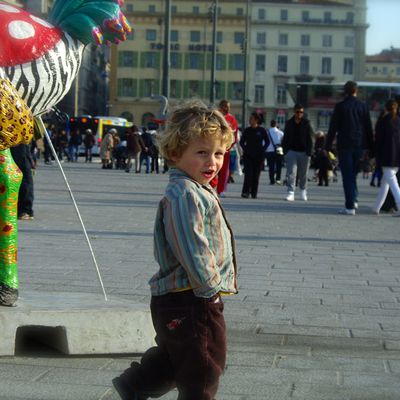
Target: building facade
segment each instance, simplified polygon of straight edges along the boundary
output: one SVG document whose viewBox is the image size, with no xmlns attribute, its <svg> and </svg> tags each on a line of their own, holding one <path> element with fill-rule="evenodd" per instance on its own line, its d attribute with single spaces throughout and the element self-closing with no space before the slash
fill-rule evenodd
<svg viewBox="0 0 400 400">
<path fill-rule="evenodd" d="M 117 116 L 124 115 L 139 125 L 144 125 L 153 117 L 159 117 L 160 105 L 152 96 L 161 94 L 165 22 L 165 13 L 166 1 L 138 1 L 126 0 L 125 5 L 125 12 L 133 27 L 133 31 L 127 41 L 112 49 L 110 88 L 110 97 L 111 113 Z M 194 1 L 172 0 L 170 43 L 170 90 L 169 103 L 172 105 L 183 99 L 200 98 L 208 103 L 210 96 L 211 67 L 212 55 L 212 22 L 209 16 L 211 1 Z M 243 47 L 245 31 L 246 9 L 246 1 L 223 1 L 219 1 L 216 40 L 217 53 L 215 67 L 216 93 L 215 100 L 216 104 L 222 99 L 227 98 L 231 101 L 233 114 L 240 116 L 243 93 L 243 82 L 244 64 Z"/>
<path fill-rule="evenodd" d="M 365 74 L 365 80 L 370 81 L 392 83 L 400 83 L 400 49 L 393 48 L 384 50 L 380 53 L 375 55 L 371 55 L 366 57 Z"/>
<path fill-rule="evenodd" d="M 335 84 L 349 80 L 362 80 L 364 76 L 366 24 L 366 0 L 342 1 L 302 0 L 283 1 L 275 0 L 264 1 L 252 0 L 251 29 L 249 60 L 249 90 L 248 95 L 250 108 L 262 110 L 267 115 L 267 119 L 275 118 L 282 127 L 286 119 L 292 115 L 292 107 L 296 101 L 304 104 L 315 129 L 326 129 L 330 114 L 334 105 L 327 102 L 323 95 L 310 99 L 300 83 L 310 83 L 316 86 L 330 83 Z M 298 88 L 293 91 L 293 86 Z"/>
<path fill-rule="evenodd" d="M 281 126 L 290 115 L 294 102 L 302 100 L 302 91 L 298 90 L 293 97 L 288 87 L 298 82 L 331 83 L 345 82 L 350 79 L 363 80 L 365 70 L 366 0 L 311 0 L 227 1 L 219 0 L 218 5 L 216 80 L 216 103 L 223 98 L 230 100 L 233 112 L 239 121 L 243 121 L 243 109 L 247 114 L 255 110 L 264 113 L 267 119 L 276 118 Z M 150 97 L 161 93 L 166 1 L 138 1 L 126 0 L 125 11 L 134 29 L 127 41 L 112 49 L 110 88 L 111 115 L 124 115 L 139 125 L 144 125 L 150 119 L 159 115 L 159 103 Z M 171 53 L 170 86 L 170 103 L 197 96 L 208 103 L 211 77 L 212 25 L 209 16 L 210 1 L 189 1 L 173 0 L 170 42 Z M 313 102 L 308 110 L 316 128 L 325 126 L 333 105 Z M 246 42 L 246 21 L 249 34 Z M 243 52 L 247 45 L 247 57 Z"/>
</svg>

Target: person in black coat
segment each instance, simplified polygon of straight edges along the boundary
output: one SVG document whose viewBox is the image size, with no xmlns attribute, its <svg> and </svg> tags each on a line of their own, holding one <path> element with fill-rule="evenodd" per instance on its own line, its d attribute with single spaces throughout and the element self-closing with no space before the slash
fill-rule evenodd
<svg viewBox="0 0 400 400">
<path fill-rule="evenodd" d="M 244 180 L 241 197 L 247 198 L 251 195 L 252 199 L 257 197 L 260 174 L 264 163 L 265 151 L 269 144 L 269 140 L 267 132 L 264 127 L 260 126 L 263 121 L 263 116 L 255 112 L 254 111 L 251 115 L 249 120 L 250 126 L 245 129 L 240 140 L 240 145 L 243 150 L 244 174 Z"/>
<path fill-rule="evenodd" d="M 373 144 L 373 134 L 371 121 L 368 108 L 366 104 L 357 99 L 357 83 L 353 81 L 348 81 L 344 86 L 345 97 L 344 100 L 336 104 L 331 119 L 326 142 L 326 150 L 331 152 L 334 139 L 337 134 L 337 151 L 342 178 L 345 197 L 345 208 L 339 212 L 346 215 L 355 215 L 355 210 L 358 206 L 358 190 L 356 181 L 361 159 L 366 159 L 372 150 Z"/>
<path fill-rule="evenodd" d="M 381 208 L 384 202 L 390 188 L 396 203 L 397 211 L 394 215 L 400 217 L 400 189 L 396 174 L 399 170 L 400 164 L 400 118 L 398 114 L 398 103 L 391 99 L 386 102 L 385 106 L 387 114 L 377 121 L 375 132 L 375 153 L 377 165 L 381 167 L 383 172 L 383 176 L 377 198 L 375 204 L 372 208 L 374 213 L 379 214 Z"/>
<path fill-rule="evenodd" d="M 18 167 L 21 171 L 23 175 L 19 191 L 18 202 L 18 219 L 27 220 L 32 220 L 34 216 L 33 208 L 34 192 L 32 169 L 35 169 L 35 165 L 30 152 L 30 145 L 24 144 L 20 144 L 10 149 L 13 158 Z"/>
<path fill-rule="evenodd" d="M 298 177 L 302 200 L 307 201 L 307 178 L 313 146 L 312 138 L 314 134 L 309 120 L 304 117 L 304 107 L 300 104 L 296 104 L 294 108 L 294 115 L 285 123 L 284 134 L 282 144 L 287 164 L 287 192 L 286 201 L 294 201 L 295 197 L 295 187 L 296 177 Z"/>
</svg>

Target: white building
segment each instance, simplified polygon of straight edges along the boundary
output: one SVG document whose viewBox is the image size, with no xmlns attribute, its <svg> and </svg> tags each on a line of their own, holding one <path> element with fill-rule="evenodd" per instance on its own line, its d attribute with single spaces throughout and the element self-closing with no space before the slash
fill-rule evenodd
<svg viewBox="0 0 400 400">
<path fill-rule="evenodd" d="M 263 1 L 253 0 L 251 8 L 250 38 L 248 70 L 248 88 L 247 97 L 250 110 L 255 109 L 266 112 L 267 120 L 275 118 L 282 127 L 287 117 L 291 116 L 294 102 L 303 102 L 316 129 L 319 127 L 318 116 L 324 113 L 328 115 L 333 106 L 330 102 L 311 103 L 301 90 L 294 91 L 294 98 L 287 92 L 288 85 L 294 85 L 298 82 L 311 82 L 315 84 L 344 82 L 348 80 L 363 80 L 365 65 L 365 41 L 367 25 L 366 20 L 366 0 L 329 1 L 325 0 L 291 0 L 283 1 L 275 0 Z"/>
</svg>

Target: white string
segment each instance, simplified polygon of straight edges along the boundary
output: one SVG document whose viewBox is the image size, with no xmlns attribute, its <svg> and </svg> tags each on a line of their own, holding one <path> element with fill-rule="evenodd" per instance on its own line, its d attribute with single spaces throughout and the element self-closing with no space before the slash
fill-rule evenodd
<svg viewBox="0 0 400 400">
<path fill-rule="evenodd" d="M 99 281 L 101 286 L 105 301 L 108 301 L 102 278 L 100 272 L 94 252 L 89 238 L 86 229 L 76 202 L 73 194 L 63 169 L 56 152 L 50 138 L 46 128 L 44 126 L 43 121 L 39 118 L 37 118 L 37 122 L 41 124 L 45 135 L 54 157 L 60 169 L 71 198 L 77 214 L 83 230 L 90 252 L 94 263 Z"/>
</svg>

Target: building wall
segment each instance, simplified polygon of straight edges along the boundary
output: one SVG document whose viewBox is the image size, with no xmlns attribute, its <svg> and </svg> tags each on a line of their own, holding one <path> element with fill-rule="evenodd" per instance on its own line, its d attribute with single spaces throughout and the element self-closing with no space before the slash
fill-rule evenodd
<svg viewBox="0 0 400 400">
<path fill-rule="evenodd" d="M 243 38 L 246 20 L 246 1 L 227 1 L 219 0 L 220 11 L 217 30 L 223 39 L 216 45 L 219 59 L 216 73 L 217 89 L 217 102 L 222 98 L 227 98 L 231 101 L 233 113 L 242 122 L 242 106 L 245 99 L 247 114 L 254 110 L 264 112 L 268 118 L 277 118 L 282 125 L 290 114 L 294 102 L 286 88 L 288 83 L 305 80 L 315 82 L 342 82 L 350 79 L 363 80 L 365 64 L 366 0 L 347 0 L 337 1 L 320 0 L 303 2 L 295 1 L 250 1 L 250 14 L 246 90 L 243 94 Z M 126 0 L 125 11 L 134 28 L 132 37 L 112 50 L 110 98 L 111 114 L 116 115 L 132 115 L 134 122 L 140 125 L 145 122 L 144 115 L 151 114 L 157 117 L 159 110 L 159 103 L 151 99 L 150 94 L 161 94 L 165 1 L 138 1 Z M 179 39 L 171 41 L 171 57 L 178 57 L 180 64 L 178 68 L 172 67 L 170 71 L 171 85 L 170 104 L 184 98 L 199 97 L 207 102 L 209 98 L 210 82 L 210 46 L 212 42 L 212 24 L 207 16 L 211 1 L 185 1 L 175 0 L 171 2 L 176 7 L 173 13 L 171 31 L 179 31 Z M 198 57 L 200 65 L 196 68 L 189 67 L 192 57 Z M 194 42 L 190 31 L 200 31 L 199 42 Z M 278 63 L 284 62 L 286 56 L 286 70 L 278 70 Z M 309 69 L 304 73 L 305 62 L 304 57 L 308 57 Z M 147 53 L 153 53 L 151 62 L 146 62 Z M 190 86 L 198 84 L 198 90 L 190 91 Z M 311 114 L 321 112 L 314 109 Z"/>
<path fill-rule="evenodd" d="M 151 94 L 161 94 L 163 55 L 164 31 L 163 21 L 165 5 L 165 1 L 127 1 L 125 7 L 127 16 L 134 28 L 133 34 L 127 41 L 112 49 L 110 92 L 111 114 L 131 113 L 135 123 L 140 125 L 145 122 L 143 116 L 150 113 L 157 117 L 160 106 L 158 102 L 151 99 Z M 208 102 L 210 90 L 211 64 L 212 24 L 207 13 L 211 2 L 207 1 L 185 1 L 173 0 L 173 4 L 176 9 L 172 14 L 171 30 L 179 33 L 177 39 L 172 32 L 170 78 L 171 82 L 170 103 L 174 104 L 183 98 L 198 97 Z M 218 60 L 216 73 L 217 89 L 216 103 L 223 98 L 230 98 L 232 105 L 232 111 L 239 117 L 243 95 L 239 88 L 243 85 L 243 57 L 242 50 L 245 22 L 245 1 L 219 1 L 220 15 L 217 29 L 223 39 L 217 43 Z M 151 79 L 154 85 L 150 86 Z M 147 57 L 153 57 L 152 61 Z"/>
<path fill-rule="evenodd" d="M 288 83 L 299 82 L 331 83 L 343 82 L 350 79 L 362 80 L 364 76 L 366 20 L 366 5 L 364 0 L 354 0 L 345 3 L 320 1 L 302 3 L 298 2 L 253 1 L 251 15 L 251 48 L 249 58 L 249 104 L 250 108 L 266 111 L 267 118 L 278 118 L 281 126 L 290 115 L 294 102 L 301 101 L 301 95 L 297 98 L 291 98 L 285 88 Z M 313 120 L 321 110 L 309 110 L 309 115 Z M 263 63 L 257 62 L 265 56 L 265 71 L 260 71 Z"/>
</svg>

